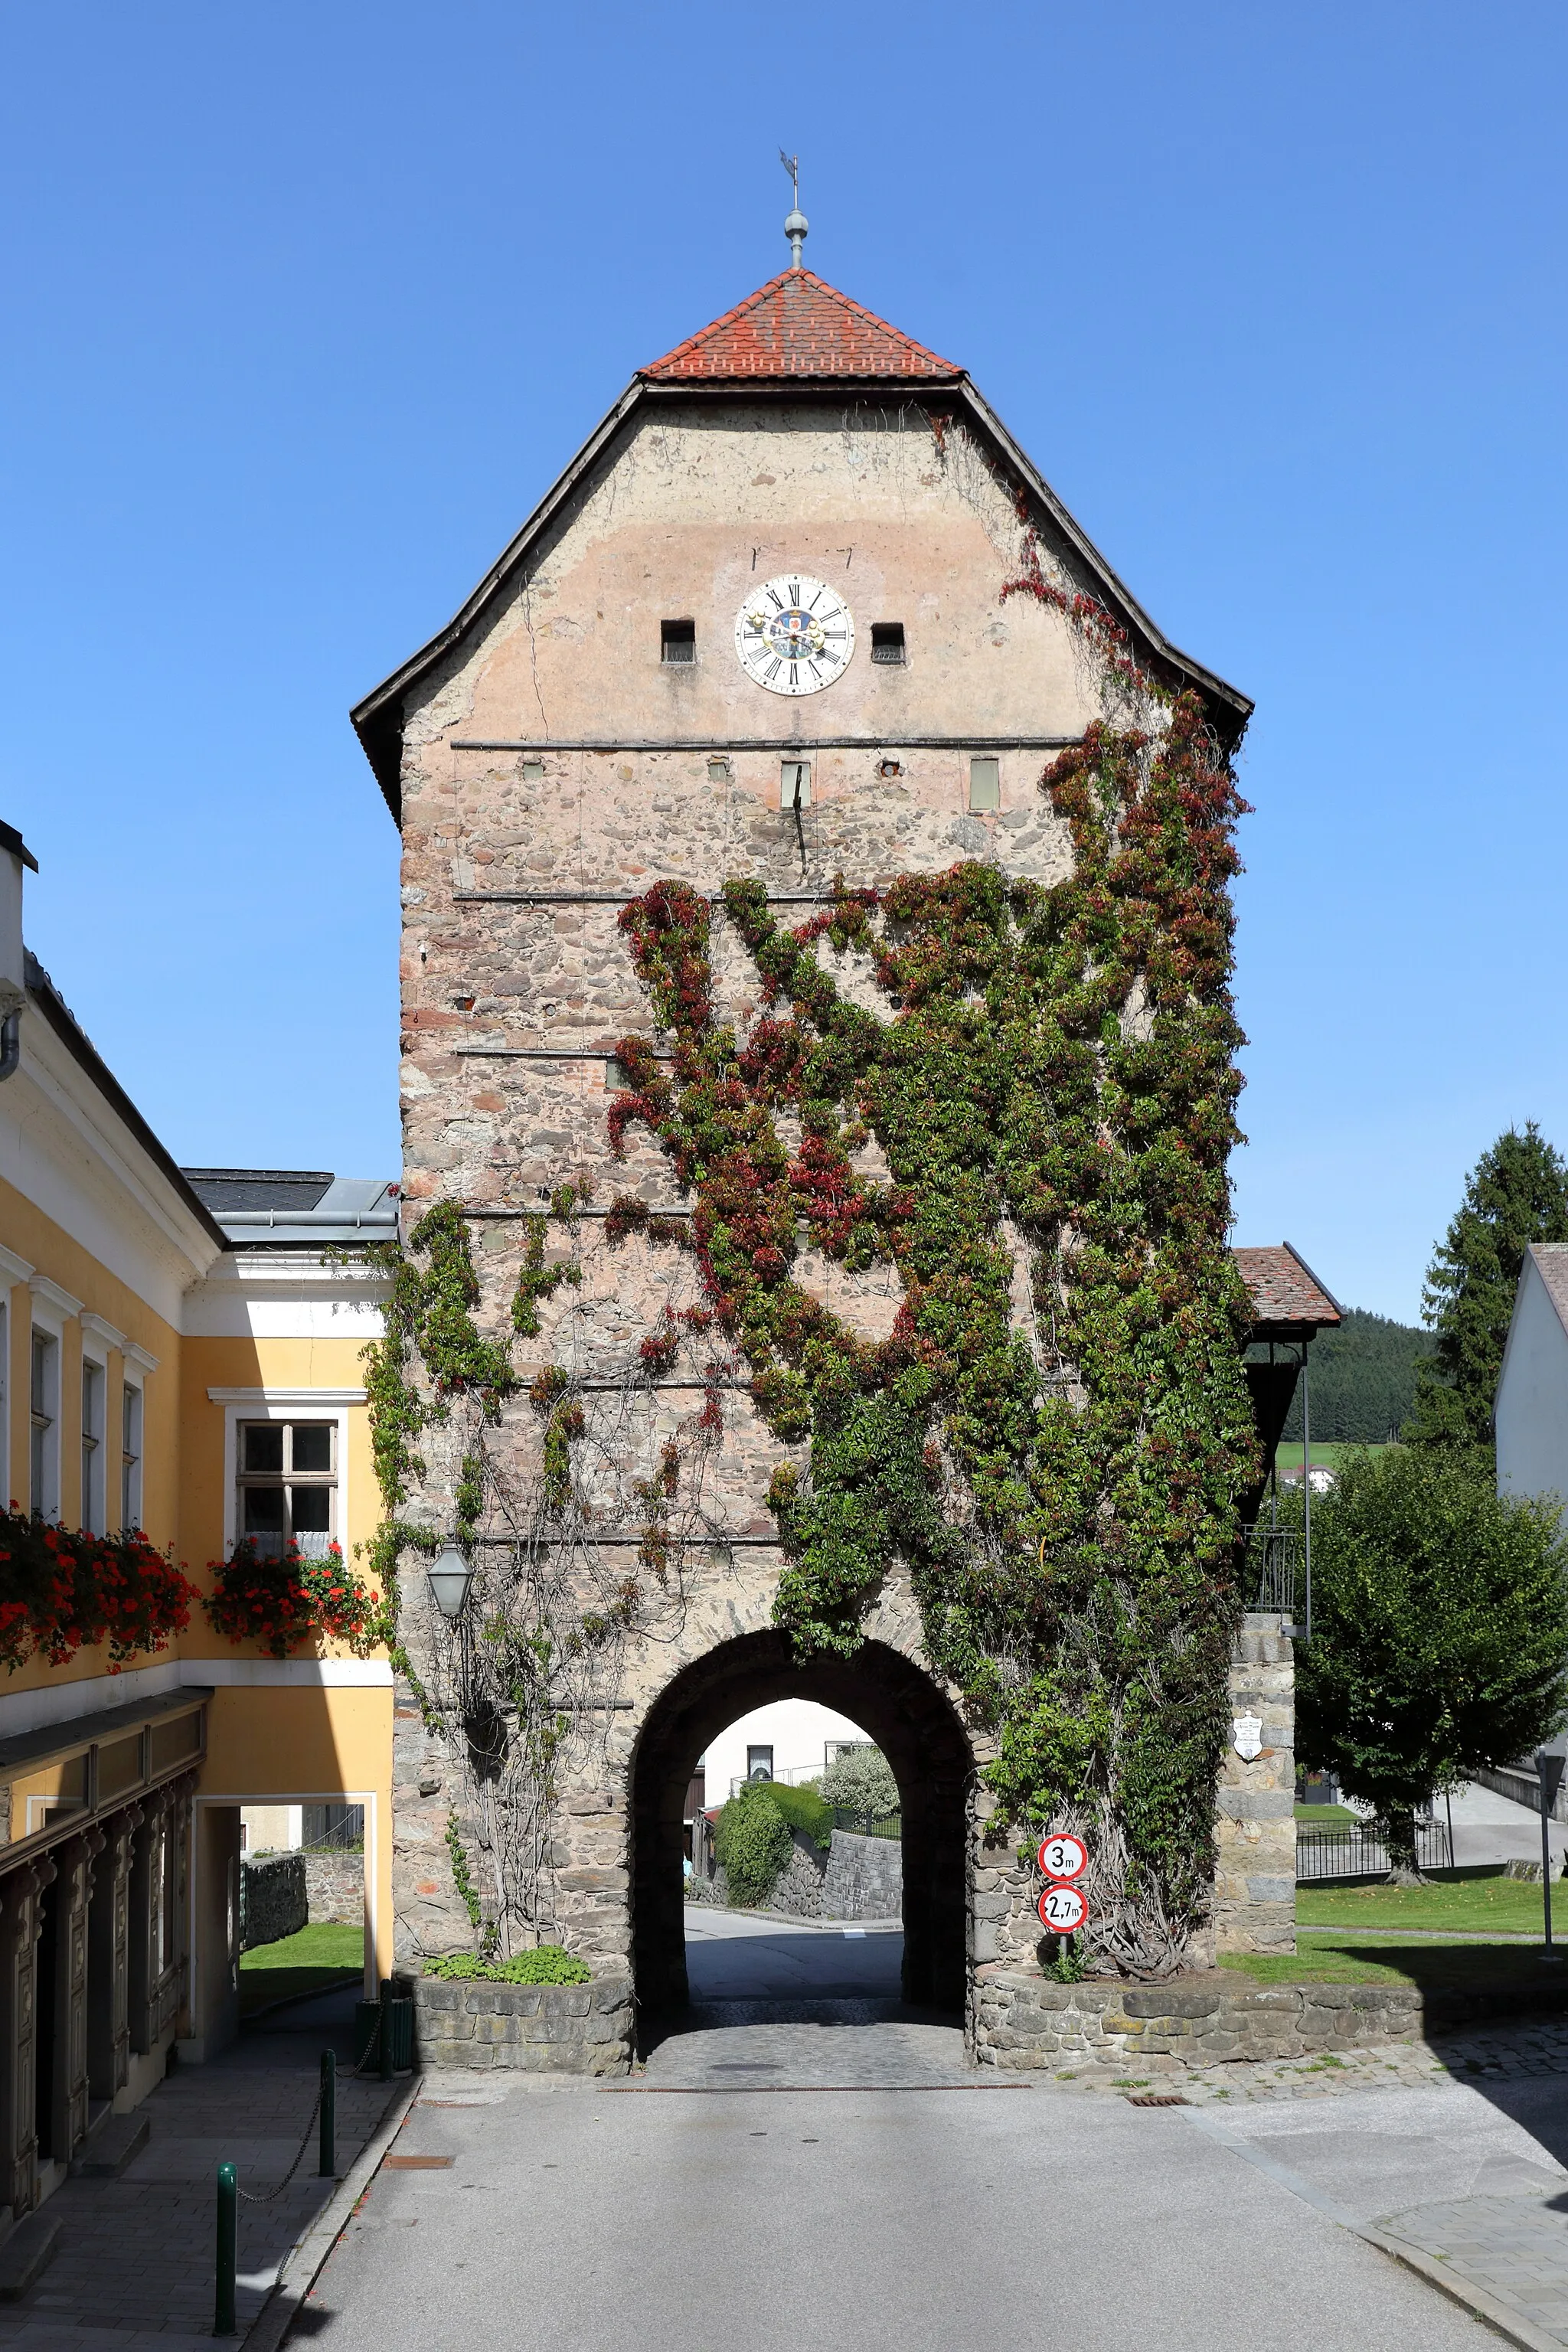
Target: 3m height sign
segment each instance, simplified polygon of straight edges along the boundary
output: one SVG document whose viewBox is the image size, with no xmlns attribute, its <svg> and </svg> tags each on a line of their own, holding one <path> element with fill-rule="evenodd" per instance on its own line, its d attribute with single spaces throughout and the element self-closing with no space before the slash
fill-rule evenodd
<svg viewBox="0 0 1568 2352">
<path fill-rule="evenodd" d="M 1079 1838 L 1068 1833 L 1055 1832 L 1047 1836 L 1038 1848 L 1037 1864 L 1041 1875 L 1051 1882 L 1070 1883 L 1080 1877 L 1087 1865 L 1088 1858 L 1087 1847 Z"/>
</svg>

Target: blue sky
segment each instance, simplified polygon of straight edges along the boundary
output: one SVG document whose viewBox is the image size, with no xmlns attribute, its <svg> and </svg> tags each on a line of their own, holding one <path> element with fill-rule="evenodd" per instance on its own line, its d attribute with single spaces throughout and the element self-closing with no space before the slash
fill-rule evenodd
<svg viewBox="0 0 1568 2352">
<path fill-rule="evenodd" d="M 1531 1116 L 1568 1148 L 1563 996 L 1563 187 L 1560 104 L 1568 24 L 1560 6 L 1215 5 L 779 11 L 348 0 L 256 10 L 93 5 L 10 12 L 0 53 L 0 172 L 6 216 L 1 809 L 38 854 L 28 937 L 118 1074 L 179 1158 L 395 1172 L 395 835 L 347 722 L 347 707 L 447 617 L 632 372 L 783 266 L 781 141 L 800 151 L 813 267 L 909 331 L 966 365 L 1087 529 L 1175 640 L 1251 693 L 1237 993 L 1249 1044 L 1237 1237 L 1293 1240 L 1343 1299 L 1407 1317 L 1468 1168 L 1502 1126 Z"/>
</svg>

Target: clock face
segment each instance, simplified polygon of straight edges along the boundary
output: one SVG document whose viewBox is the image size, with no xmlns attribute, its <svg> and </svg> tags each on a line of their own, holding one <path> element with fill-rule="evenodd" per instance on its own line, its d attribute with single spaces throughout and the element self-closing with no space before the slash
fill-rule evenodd
<svg viewBox="0 0 1568 2352">
<path fill-rule="evenodd" d="M 834 683 L 843 673 L 853 654 L 855 639 L 852 614 L 833 590 L 814 577 L 795 572 L 779 576 L 754 588 L 736 616 L 735 639 L 738 658 L 750 677 L 767 690 L 788 696 L 809 695 Z"/>
</svg>

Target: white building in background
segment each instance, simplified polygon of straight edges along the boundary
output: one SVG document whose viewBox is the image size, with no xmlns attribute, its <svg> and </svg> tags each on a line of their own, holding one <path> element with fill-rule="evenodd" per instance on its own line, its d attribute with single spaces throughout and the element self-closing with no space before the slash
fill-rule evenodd
<svg viewBox="0 0 1568 2352">
<path fill-rule="evenodd" d="M 741 1782 L 760 1769 L 774 1780 L 796 1783 L 818 1776 L 839 1744 L 872 1744 L 868 1734 L 858 1724 L 814 1701 L 789 1699 L 771 1703 L 739 1718 L 710 1742 L 700 1769 L 703 1781 L 702 1805 L 709 1810 L 723 1804 Z"/>
<path fill-rule="evenodd" d="M 1494 1406 L 1499 1493 L 1521 1496 L 1553 1496 L 1568 1501 L 1568 1244 L 1531 1244 L 1522 1266 Z"/>
</svg>

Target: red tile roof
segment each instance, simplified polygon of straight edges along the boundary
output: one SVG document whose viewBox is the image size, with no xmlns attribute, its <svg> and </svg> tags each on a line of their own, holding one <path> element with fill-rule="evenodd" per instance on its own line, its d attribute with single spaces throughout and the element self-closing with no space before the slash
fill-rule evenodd
<svg viewBox="0 0 1568 2352">
<path fill-rule="evenodd" d="M 959 381 L 964 371 L 927 350 L 805 269 L 792 268 L 638 373 L 647 382 L 746 382 L 809 379 Z"/>
<path fill-rule="evenodd" d="M 1255 1337 L 1268 1337 L 1271 1330 L 1331 1328 L 1342 1319 L 1337 1304 L 1289 1244 L 1232 1250 L 1232 1255 L 1253 1299 Z"/>
</svg>

